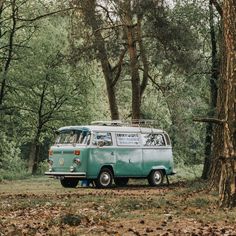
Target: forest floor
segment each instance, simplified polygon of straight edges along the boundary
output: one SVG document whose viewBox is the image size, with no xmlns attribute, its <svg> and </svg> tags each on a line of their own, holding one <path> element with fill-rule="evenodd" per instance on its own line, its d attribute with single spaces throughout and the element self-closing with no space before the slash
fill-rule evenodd
<svg viewBox="0 0 236 236">
<path fill-rule="evenodd" d="M 217 193 L 207 191 L 205 183 L 198 181 L 172 181 L 172 176 L 170 186 L 164 185 L 158 188 L 149 187 L 144 180 L 131 181 L 127 187 L 120 188 L 116 187 L 106 190 L 102 189 L 79 187 L 72 189 L 66 189 L 61 186 L 58 180 L 50 179 L 43 177 L 34 177 L 29 179 L 13 181 L 4 181 L 0 183 L 0 236 L 7 235 L 35 235 L 39 236 L 44 235 L 121 235 L 211 235 L 236 235 L 236 213 L 235 209 L 218 209 L 217 204 Z"/>
</svg>

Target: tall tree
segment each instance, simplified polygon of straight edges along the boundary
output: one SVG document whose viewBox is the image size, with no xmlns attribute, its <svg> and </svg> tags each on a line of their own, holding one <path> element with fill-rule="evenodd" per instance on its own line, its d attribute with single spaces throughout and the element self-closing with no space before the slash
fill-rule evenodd
<svg viewBox="0 0 236 236">
<path fill-rule="evenodd" d="M 215 28 L 214 19 L 213 1 L 211 0 L 209 2 L 209 15 L 210 13 L 209 20 L 210 28 L 211 50 L 211 67 L 210 88 L 210 92 L 209 117 L 215 117 L 216 104 L 217 100 L 217 91 L 218 89 L 217 84 L 219 76 L 219 57 L 217 47 L 218 49 L 219 42 L 217 42 L 217 36 Z M 205 155 L 204 166 L 202 174 L 202 179 L 208 179 L 210 174 L 210 171 L 212 163 L 212 145 L 213 127 L 213 123 L 209 122 L 208 122 L 206 126 L 205 148 Z"/>
<path fill-rule="evenodd" d="M 224 0 L 223 7 L 223 26 L 225 50 L 224 56 L 222 62 L 222 76 L 219 90 L 220 90 L 219 100 L 217 105 L 219 118 L 224 121 L 222 127 L 223 139 L 223 143 L 220 157 L 221 161 L 220 181 L 219 185 L 220 205 L 223 206 L 236 206 L 236 98 L 236 30 L 236 0 Z"/>
<path fill-rule="evenodd" d="M 149 65 L 147 57 L 145 48 L 143 44 L 143 28 L 142 30 L 143 23 L 143 19 L 146 8 L 150 6 L 149 4 L 145 5 L 140 2 L 137 2 L 130 0 L 126 1 L 120 1 L 119 10 L 120 8 L 120 17 L 123 24 L 124 33 L 128 49 L 129 59 L 130 75 L 131 79 L 132 97 L 132 119 L 133 121 L 137 120 L 141 118 L 141 99 L 143 95 L 147 85 L 148 79 L 148 73 Z M 143 77 L 141 81 L 141 73 L 142 71 Z"/>
<path fill-rule="evenodd" d="M 82 9 L 86 25 L 91 27 L 93 34 L 93 46 L 95 50 L 96 59 L 100 61 L 106 84 L 110 108 L 112 120 L 119 118 L 117 100 L 116 96 L 117 90 L 117 83 L 120 77 L 124 77 L 128 74 L 131 81 L 132 100 L 131 115 L 133 119 L 140 119 L 141 103 L 141 99 L 147 85 L 148 79 L 148 59 L 143 40 L 143 25 L 145 12 L 147 12 L 147 8 L 150 7 L 149 0 L 147 5 L 132 0 L 126 1 L 109 1 L 101 2 L 93 0 L 88 0 L 79 3 Z M 123 69 L 126 73 L 121 75 Z M 128 57 L 126 57 L 126 50 L 128 53 Z"/>
<path fill-rule="evenodd" d="M 4 98 L 6 93 L 6 88 L 8 80 L 8 74 L 12 60 L 13 60 L 14 50 L 14 43 L 16 31 L 20 28 L 17 27 L 17 20 L 18 8 L 16 4 L 16 0 L 12 0 L 8 3 L 5 2 L 7 1 L 1 1 L 0 6 L 0 17 L 1 21 L 0 28 L 0 37 L 2 41 L 4 37 L 4 35 L 6 35 L 6 39 L 5 40 L 4 45 L 1 46 L 2 56 L 1 67 L 0 94 L 0 111 L 4 102 Z M 4 10 L 10 12 L 9 16 L 5 16 L 5 19 L 3 18 Z M 6 24 L 7 21 L 7 26 Z"/>
<path fill-rule="evenodd" d="M 106 42 L 102 34 L 102 30 L 103 26 L 98 22 L 102 22 L 101 21 L 98 14 L 96 14 L 96 7 L 97 5 L 95 0 L 88 0 L 84 1 L 80 1 L 80 2 L 85 20 L 88 26 L 90 26 L 92 30 L 94 38 L 94 45 L 96 56 L 96 58 L 100 61 L 106 84 L 107 91 L 109 104 L 111 115 L 111 120 L 115 120 L 119 119 L 119 114 L 115 87 L 118 80 L 120 76 L 122 60 L 123 60 L 126 50 L 127 49 L 122 50 L 117 64 L 113 66 L 109 59 L 108 50 L 107 52 Z"/>
<path fill-rule="evenodd" d="M 236 98 L 236 33 L 236 1 L 232 0 L 224 0 L 222 13 L 223 27 L 223 46 L 224 48 L 222 56 L 221 73 L 219 84 L 217 104 L 217 118 L 216 123 L 218 124 L 215 131 L 213 145 L 213 154 L 215 158 L 214 169 L 220 171 L 215 171 L 211 178 L 214 180 L 219 180 L 219 199 L 221 207 L 230 207 L 236 205 Z"/>
</svg>

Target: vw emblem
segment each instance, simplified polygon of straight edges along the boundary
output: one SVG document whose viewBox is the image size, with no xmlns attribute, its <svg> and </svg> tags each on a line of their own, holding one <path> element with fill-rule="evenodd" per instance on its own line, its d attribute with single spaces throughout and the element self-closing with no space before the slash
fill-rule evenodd
<svg viewBox="0 0 236 236">
<path fill-rule="evenodd" d="M 63 166 L 64 164 L 64 160 L 65 159 L 61 158 L 59 160 L 60 165 Z"/>
</svg>

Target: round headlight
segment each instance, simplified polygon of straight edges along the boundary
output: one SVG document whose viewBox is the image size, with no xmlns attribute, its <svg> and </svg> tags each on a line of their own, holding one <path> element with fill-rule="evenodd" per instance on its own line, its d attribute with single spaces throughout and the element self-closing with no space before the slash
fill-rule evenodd
<svg viewBox="0 0 236 236">
<path fill-rule="evenodd" d="M 75 164 L 80 165 L 81 164 L 81 160 L 79 158 L 75 158 L 74 161 Z"/>
</svg>

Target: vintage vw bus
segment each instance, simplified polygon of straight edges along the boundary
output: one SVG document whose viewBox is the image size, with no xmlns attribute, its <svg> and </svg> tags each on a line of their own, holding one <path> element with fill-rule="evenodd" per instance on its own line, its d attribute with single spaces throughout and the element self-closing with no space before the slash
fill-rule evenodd
<svg viewBox="0 0 236 236">
<path fill-rule="evenodd" d="M 95 125 L 77 126 L 69 126 L 60 128 L 55 143 L 49 150 L 49 171 L 45 173 L 47 176 L 59 178 L 63 187 L 76 187 L 80 179 L 93 181 L 98 188 L 107 188 L 112 185 L 113 179 L 117 186 L 125 186 L 128 182 L 129 178 L 146 178 L 151 186 L 157 186 L 162 184 L 164 177 L 173 174 L 173 164 L 172 149 L 170 139 L 168 135 L 165 131 L 159 129 L 151 128 L 124 126 L 119 123 L 111 124 L 113 123 L 105 123 L 101 126 L 100 123 Z"/>
</svg>

